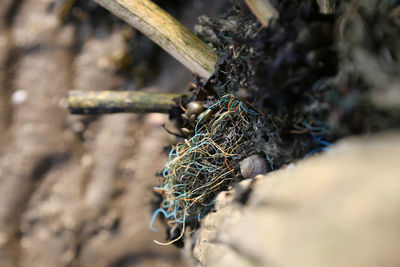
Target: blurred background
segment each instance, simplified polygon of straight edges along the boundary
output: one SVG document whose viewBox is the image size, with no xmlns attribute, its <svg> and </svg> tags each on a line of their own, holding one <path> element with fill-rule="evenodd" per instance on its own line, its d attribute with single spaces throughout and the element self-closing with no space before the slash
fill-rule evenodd
<svg viewBox="0 0 400 267">
<path fill-rule="evenodd" d="M 151 188 L 159 183 L 155 174 L 164 167 L 166 159 L 162 149 L 172 141 L 162 125 L 168 122 L 168 115 L 154 114 L 147 115 L 121 114 L 102 116 L 69 115 L 66 96 L 70 90 L 112 90 L 116 89 L 173 92 L 182 92 L 192 78 L 192 74 L 144 36 L 91 1 L 68 0 L 2 0 L 0 11 L 0 266 L 182 266 L 179 249 L 156 245 L 153 240 L 165 241 L 165 232 L 153 233 L 148 227 L 152 212 L 151 207 L 155 200 Z M 154 1 L 191 29 L 201 14 L 212 16 L 220 11 L 226 1 L 195 1 L 181 0 L 169 1 Z"/>
</svg>

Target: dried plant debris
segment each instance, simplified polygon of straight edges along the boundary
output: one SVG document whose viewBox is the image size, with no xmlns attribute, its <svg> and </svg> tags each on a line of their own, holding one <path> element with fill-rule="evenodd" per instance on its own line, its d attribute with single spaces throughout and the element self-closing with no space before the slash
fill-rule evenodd
<svg viewBox="0 0 400 267">
<path fill-rule="evenodd" d="M 173 113 L 181 128 L 181 141 L 171 149 L 169 160 L 161 178 L 161 186 L 154 189 L 162 196 L 161 206 L 155 211 L 152 222 L 160 213 L 166 218 L 170 243 L 181 240 L 185 227 L 195 228 L 199 226 L 201 218 L 212 209 L 217 193 L 228 188 L 234 183 L 244 178 L 248 170 L 240 172 L 240 162 L 254 154 L 268 164 L 262 169 L 267 172 L 326 148 L 333 142 L 348 135 L 400 127 L 399 100 L 388 96 L 398 95 L 400 90 L 398 77 L 400 45 L 399 22 L 400 7 L 398 1 L 384 1 L 372 0 L 337 3 L 335 13 L 322 15 L 316 1 L 288 1 L 271 1 L 279 12 L 279 17 L 267 28 L 262 27 L 243 3 L 238 1 L 228 12 L 218 19 L 201 16 L 195 32 L 217 51 L 219 58 L 214 75 L 206 81 L 196 80 L 187 96 L 183 98 L 179 109 Z M 384 104 L 384 100 L 391 102 L 391 106 Z"/>
</svg>

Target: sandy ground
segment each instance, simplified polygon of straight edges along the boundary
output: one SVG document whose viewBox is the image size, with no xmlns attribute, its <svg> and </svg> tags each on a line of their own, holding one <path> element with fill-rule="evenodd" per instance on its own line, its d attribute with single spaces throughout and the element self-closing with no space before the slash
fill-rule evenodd
<svg viewBox="0 0 400 267">
<path fill-rule="evenodd" d="M 66 97 L 69 90 L 108 90 L 122 88 L 127 82 L 115 73 L 115 67 L 109 59 L 116 50 L 124 48 L 123 28 L 105 30 L 78 29 L 72 25 L 62 26 L 56 16 L 48 10 L 51 0 L 2 0 L 0 17 L 0 266 L 168 266 L 181 266 L 180 252 L 176 248 L 159 246 L 153 243 L 153 239 L 164 241 L 164 232 L 156 233 L 150 231 L 148 226 L 151 216 L 151 206 L 154 199 L 151 188 L 159 183 L 155 173 L 163 168 L 166 158 L 161 149 L 168 144 L 170 138 L 161 125 L 168 120 L 167 115 L 153 114 L 148 115 L 124 114 L 93 117 L 70 115 L 66 107 Z M 191 80 L 191 75 L 172 59 L 163 54 L 160 74 L 150 86 L 159 90 L 170 91 L 184 88 L 186 83 Z M 79 49 L 75 48 L 81 33 L 85 33 L 85 38 Z M 188 18 L 193 22 L 195 17 L 187 14 Z"/>
</svg>

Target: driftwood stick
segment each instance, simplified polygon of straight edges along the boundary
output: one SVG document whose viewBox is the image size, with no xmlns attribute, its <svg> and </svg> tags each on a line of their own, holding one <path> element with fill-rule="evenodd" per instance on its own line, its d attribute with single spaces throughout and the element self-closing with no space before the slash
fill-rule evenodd
<svg viewBox="0 0 400 267">
<path fill-rule="evenodd" d="M 180 97 L 183 95 L 168 93 L 155 93 L 131 91 L 103 91 L 99 92 L 93 91 L 69 91 L 68 103 L 69 109 L 72 114 L 94 114 L 117 113 L 123 112 L 146 113 L 151 112 L 168 113 L 171 108 L 176 105 L 175 99 Z"/>
<path fill-rule="evenodd" d="M 248 6 L 252 12 L 264 27 L 267 27 L 272 19 L 276 19 L 280 16 L 278 12 L 275 8 L 269 1 L 270 0 L 245 0 L 245 2 Z"/>
<path fill-rule="evenodd" d="M 195 35 L 186 27 L 180 23 L 170 15 L 155 4 L 149 0 L 93 0 L 140 31 L 160 46 L 190 70 L 201 77 L 207 78 L 213 74 L 217 58 L 212 49 Z"/>
</svg>

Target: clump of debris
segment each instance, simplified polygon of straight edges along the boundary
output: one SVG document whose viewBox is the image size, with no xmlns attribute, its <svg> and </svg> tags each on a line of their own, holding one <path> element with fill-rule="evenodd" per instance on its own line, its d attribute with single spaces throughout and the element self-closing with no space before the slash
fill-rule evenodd
<svg viewBox="0 0 400 267">
<path fill-rule="evenodd" d="M 346 136 L 380 131 L 400 127 L 400 0 L 337 1 L 333 0 L 269 0 L 278 15 L 266 28 L 259 23 L 244 1 L 231 0 L 230 8 L 218 18 L 200 17 L 199 23 L 195 28 L 196 34 L 213 47 L 219 58 L 214 74 L 208 80 L 194 79 L 189 92 L 177 102 L 177 107 L 171 111 L 171 119 L 176 121 L 181 131 L 178 135 L 178 143 L 170 149 L 168 162 L 161 178 L 161 185 L 154 189 L 160 197 L 160 203 L 155 210 L 152 222 L 160 214 L 165 217 L 168 225 L 168 239 L 181 245 L 185 227 L 197 228 L 205 214 L 211 211 L 217 194 L 243 179 L 275 170 L 289 163 L 327 149 L 335 141 Z M 144 84 L 158 68 L 152 59 L 158 55 L 159 49 L 139 32 L 134 40 L 132 31 L 126 31 L 126 39 L 129 49 L 117 57 L 115 62 L 120 73 L 128 80 L 134 80 L 138 87 Z M 87 21 L 95 26 L 122 27 L 122 23 L 91 2 L 79 0 L 64 0 L 53 5 L 50 9 L 59 9 L 61 19 L 66 23 L 80 23 Z M 83 26 L 77 33 L 77 39 L 85 38 L 87 29 Z"/>
<path fill-rule="evenodd" d="M 262 127 L 261 114 L 250 107 L 245 103 L 239 100 L 232 94 L 227 94 L 218 97 L 218 102 L 214 98 L 202 101 L 191 101 L 182 115 L 185 125 L 191 129 L 181 128 L 187 138 L 172 148 L 169 155 L 169 160 L 163 174 L 162 186 L 154 189 L 163 196 L 160 208 L 153 214 L 153 221 L 160 212 L 172 222 L 172 227 L 197 224 L 213 205 L 217 193 L 225 189 L 231 184 L 240 180 L 239 161 L 247 154 L 258 152 L 253 148 L 256 144 L 255 136 L 263 132 L 258 128 Z"/>
<path fill-rule="evenodd" d="M 171 119 L 176 119 L 181 129 L 180 142 L 171 149 L 169 160 L 161 178 L 161 186 L 154 189 L 163 197 L 159 208 L 154 212 L 153 221 L 158 214 L 163 214 L 168 222 L 168 235 L 171 242 L 181 240 L 185 227 L 195 228 L 199 226 L 201 218 L 212 209 L 217 193 L 227 189 L 237 181 L 274 170 L 297 159 L 307 157 L 316 152 L 324 150 L 337 140 L 345 136 L 383 130 L 400 126 L 400 84 L 399 80 L 400 40 L 400 1 L 388 0 L 382 1 L 374 0 L 337 3 L 336 11 L 329 14 L 321 14 L 317 1 L 271 1 L 279 12 L 279 18 L 271 22 L 270 27 L 264 28 L 242 2 L 236 2 L 228 12 L 217 19 L 201 16 L 195 30 L 197 34 L 218 52 L 219 58 L 214 74 L 206 81 L 198 79 L 194 82 L 190 92 L 181 102 Z"/>
</svg>

